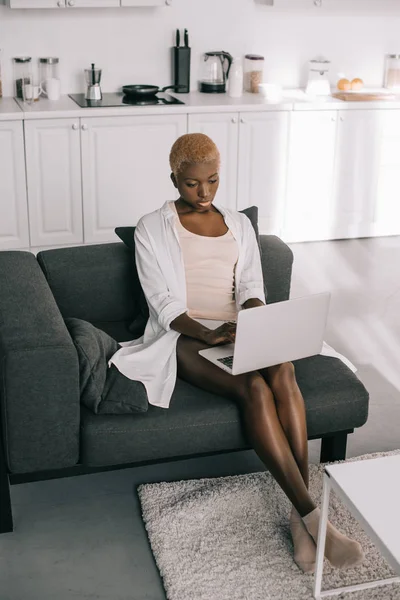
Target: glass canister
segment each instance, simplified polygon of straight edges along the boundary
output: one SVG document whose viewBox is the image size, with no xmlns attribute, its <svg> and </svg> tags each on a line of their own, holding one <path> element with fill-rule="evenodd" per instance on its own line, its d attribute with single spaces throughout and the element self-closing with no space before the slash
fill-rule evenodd
<svg viewBox="0 0 400 600">
<path fill-rule="evenodd" d="M 28 89 L 27 87 L 28 85 L 30 90 L 32 83 L 32 68 L 31 57 L 13 57 L 14 83 L 14 93 L 15 97 L 24 101 L 27 99 L 27 93 Z"/>
<path fill-rule="evenodd" d="M 259 84 L 263 82 L 263 77 L 264 63 L 265 61 L 263 56 L 254 54 L 246 54 L 244 62 L 244 85 L 245 91 L 252 93 L 259 93 Z"/>
<path fill-rule="evenodd" d="M 61 92 L 60 88 L 59 69 L 59 59 L 55 57 L 43 57 L 39 59 L 39 75 L 40 85 L 42 89 L 42 93 L 50 100 L 58 100 Z"/>
<path fill-rule="evenodd" d="M 385 68 L 384 87 L 390 89 L 400 90 L 400 54 L 388 54 L 385 58 Z"/>
</svg>

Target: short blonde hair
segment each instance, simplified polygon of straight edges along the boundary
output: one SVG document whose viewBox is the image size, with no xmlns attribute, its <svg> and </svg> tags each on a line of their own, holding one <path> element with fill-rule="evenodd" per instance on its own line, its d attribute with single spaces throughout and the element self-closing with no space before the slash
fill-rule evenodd
<svg viewBox="0 0 400 600">
<path fill-rule="evenodd" d="M 176 140 L 171 149 L 169 159 L 171 169 L 175 176 L 180 173 L 184 165 L 202 163 L 217 160 L 219 168 L 220 162 L 220 154 L 216 145 L 207 135 L 200 133 L 183 134 Z"/>
</svg>

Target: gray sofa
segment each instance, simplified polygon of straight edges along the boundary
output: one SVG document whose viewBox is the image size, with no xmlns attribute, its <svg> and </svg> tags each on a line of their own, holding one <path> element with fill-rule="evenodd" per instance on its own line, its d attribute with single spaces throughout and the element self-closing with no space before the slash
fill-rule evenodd
<svg viewBox="0 0 400 600">
<path fill-rule="evenodd" d="M 80 403 L 77 352 L 62 318 L 75 317 L 89 321 L 119 341 L 133 338 L 128 328 L 134 317 L 132 297 L 134 293 L 132 254 L 122 242 L 42 251 L 36 257 L 27 251 L 0 251 L 0 355 L 1 361 L 0 532 L 13 531 L 9 485 L 192 457 L 243 450 L 251 448 L 242 428 L 239 411 L 233 401 L 198 389 L 178 379 L 169 410 L 151 406 L 146 413 L 113 415 L 95 414 Z M 347 434 L 367 422 L 369 395 L 356 376 L 337 358 L 315 356 L 295 362 L 297 379 L 305 399 L 309 439 L 322 438 L 321 462 L 345 458 Z M 275 236 L 260 236 L 263 270 L 269 302 L 283 301 L 289 297 L 293 255 L 288 246 Z"/>
</svg>

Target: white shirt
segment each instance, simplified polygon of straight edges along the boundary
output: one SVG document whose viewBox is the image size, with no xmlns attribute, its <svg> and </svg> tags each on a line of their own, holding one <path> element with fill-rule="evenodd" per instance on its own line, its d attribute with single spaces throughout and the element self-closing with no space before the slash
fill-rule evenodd
<svg viewBox="0 0 400 600">
<path fill-rule="evenodd" d="M 169 327 L 170 323 L 180 315 L 187 312 L 185 270 L 177 227 L 178 216 L 170 207 L 166 201 L 161 208 L 142 217 L 139 221 L 135 230 L 135 257 L 139 277 L 149 308 L 149 319 L 142 337 L 133 341 L 121 343 L 121 347 L 111 358 L 108 364 L 113 364 L 128 378 L 142 382 L 145 386 L 150 404 L 168 409 L 175 385 L 177 369 L 176 344 L 180 334 Z M 235 291 L 236 307 L 238 311 L 242 309 L 242 305 L 250 298 L 257 298 L 266 303 L 260 254 L 254 230 L 250 221 L 246 215 L 222 207 L 214 203 L 215 208 L 221 213 L 227 226 L 237 242 L 239 254 L 235 270 Z"/>
</svg>

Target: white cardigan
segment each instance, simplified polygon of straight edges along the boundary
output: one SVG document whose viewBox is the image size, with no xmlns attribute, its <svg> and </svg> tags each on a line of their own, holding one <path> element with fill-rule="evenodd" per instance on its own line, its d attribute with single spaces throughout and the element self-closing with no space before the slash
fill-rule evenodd
<svg viewBox="0 0 400 600">
<path fill-rule="evenodd" d="M 135 248 L 136 264 L 140 281 L 149 307 L 149 319 L 142 337 L 133 341 L 121 343 L 121 347 L 111 358 L 108 364 L 113 364 L 128 378 L 142 382 L 146 388 L 149 404 L 168 409 L 175 385 L 177 369 L 176 346 L 180 334 L 169 327 L 170 323 L 181 314 L 187 312 L 185 271 L 176 223 L 177 216 L 166 202 L 160 209 L 146 215 L 140 219 L 135 230 Z M 265 297 L 260 254 L 254 230 L 250 221 L 246 215 L 222 207 L 214 203 L 238 244 L 239 255 L 235 271 L 235 295 L 237 310 L 250 298 L 258 298 L 265 303 Z"/>
</svg>

